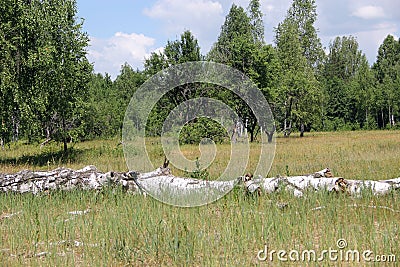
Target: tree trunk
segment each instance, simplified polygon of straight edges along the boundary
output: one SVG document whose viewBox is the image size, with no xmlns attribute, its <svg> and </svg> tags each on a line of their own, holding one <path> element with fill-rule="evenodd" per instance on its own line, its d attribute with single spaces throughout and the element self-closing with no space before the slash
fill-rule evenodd
<svg viewBox="0 0 400 267">
<path fill-rule="evenodd" d="M 304 123 L 301 123 L 300 128 L 300 137 L 304 137 L 304 133 L 305 129 Z"/>
<path fill-rule="evenodd" d="M 12 138 L 13 142 L 17 142 L 19 137 L 19 123 L 17 118 L 16 115 L 13 114 L 11 117 L 13 126 L 13 136 Z"/>
<path fill-rule="evenodd" d="M 276 129 L 275 125 L 274 125 L 272 130 L 270 131 L 267 130 L 269 129 L 265 129 L 265 131 L 267 135 L 268 139 L 268 143 L 272 143 L 274 133 Z"/>
<path fill-rule="evenodd" d="M 290 133 L 291 135 L 292 121 L 291 112 L 292 106 L 292 98 L 289 98 L 289 106 L 285 113 L 285 114 L 284 137 L 289 137 Z M 289 125 L 287 128 L 287 119 L 290 118 L 291 118 L 289 121 Z M 286 103 L 285 101 L 285 105 L 286 107 Z"/>
<path fill-rule="evenodd" d="M 250 142 L 253 142 L 255 139 L 257 133 L 256 132 L 256 121 L 254 124 L 252 123 L 249 125 L 248 130 L 246 127 L 247 131 L 248 132 L 250 133 Z"/>
<path fill-rule="evenodd" d="M 67 145 L 67 141 L 65 137 L 64 136 L 63 143 L 63 151 L 66 152 L 67 152 L 68 148 Z"/>
<path fill-rule="evenodd" d="M 289 125 L 287 128 L 286 121 L 285 119 L 284 137 L 289 137 L 291 133 L 292 122 L 290 120 Z"/>
<path fill-rule="evenodd" d="M 284 189 L 292 192 L 295 196 L 300 197 L 313 191 L 306 189 L 325 190 L 336 192 L 343 192 L 355 196 L 361 196 L 362 190 L 369 190 L 376 195 L 381 195 L 389 193 L 393 190 L 400 190 L 400 177 L 395 179 L 375 181 L 369 180 L 346 180 L 341 177 L 333 177 L 329 168 L 307 175 L 284 177 L 263 178 L 261 177 L 249 180 L 247 175 L 243 176 L 234 177 L 229 181 L 208 181 L 182 177 L 176 177 L 171 174 L 166 162 L 163 166 L 151 172 L 145 173 L 139 173 L 134 171 L 126 172 L 112 172 L 102 173 L 93 166 L 87 166 L 79 170 L 60 168 L 50 171 L 29 171 L 25 170 L 12 174 L 0 174 L 0 192 L 32 193 L 35 194 L 45 191 L 52 190 L 70 190 L 74 189 L 93 190 L 97 190 L 107 186 L 114 185 L 121 186 L 129 192 L 142 194 L 146 194 L 146 188 L 164 190 L 167 186 L 177 197 L 192 190 L 202 190 L 205 188 L 209 188 L 217 190 L 224 190 L 232 187 L 238 182 L 244 182 L 247 188 L 251 185 L 253 189 L 258 186 L 265 193 L 272 193 Z"/>
<path fill-rule="evenodd" d="M 286 130 L 287 130 L 287 122 L 288 114 L 286 106 L 287 106 L 287 102 L 285 100 L 284 104 L 285 110 L 284 125 L 283 127 L 284 137 L 288 137 Z"/>
<path fill-rule="evenodd" d="M 66 129 L 66 124 L 64 116 L 62 118 L 62 123 L 63 131 L 62 135 L 63 133 L 63 149 L 64 153 L 66 153 L 68 149 L 67 144 Z"/>
</svg>

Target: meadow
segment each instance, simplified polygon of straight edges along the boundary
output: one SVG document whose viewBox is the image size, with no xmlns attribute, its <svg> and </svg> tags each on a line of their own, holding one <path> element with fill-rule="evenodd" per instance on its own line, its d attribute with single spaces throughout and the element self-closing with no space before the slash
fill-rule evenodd
<svg viewBox="0 0 400 267">
<path fill-rule="evenodd" d="M 97 191 L 52 192 L 36 196 L 0 193 L 0 263 L 4 266 L 28 265 L 33 266 L 128 266 L 241 266 L 264 265 L 330 265 L 365 265 L 366 261 L 360 256 L 360 262 L 355 258 L 346 260 L 347 251 L 371 251 L 368 258 L 372 260 L 391 261 L 390 266 L 400 262 L 400 192 L 395 191 L 385 196 L 374 196 L 366 190 L 360 199 L 343 194 L 335 194 L 324 191 L 307 191 L 303 198 L 296 198 L 284 190 L 269 195 L 247 196 L 241 188 L 236 188 L 222 199 L 204 206 L 192 208 L 178 208 L 161 203 L 149 197 L 127 194 L 117 187 L 111 187 Z M 400 177 L 400 131 L 354 131 L 356 132 L 309 133 L 303 138 L 277 138 L 276 155 L 268 177 L 304 174 L 330 167 L 335 175 L 351 179 L 369 179 L 376 180 Z M 108 140 L 97 140 L 74 144 L 67 155 L 63 154 L 60 145 L 53 143 L 40 149 L 38 145 L 14 144 L 0 152 L 0 172 L 10 173 L 25 169 L 38 170 L 49 170 L 62 166 L 77 169 L 90 164 L 102 171 L 127 171 L 120 140 L 116 138 Z M 216 159 L 207 171 L 210 177 L 216 177 L 223 169 L 229 159 L 229 145 L 217 145 L 218 151 Z M 157 145 L 149 146 L 149 152 L 155 163 L 162 163 L 164 155 Z M 198 146 L 184 145 L 181 151 L 192 160 L 198 156 Z M 255 167 L 258 150 L 252 145 L 249 170 Z M 301 252 L 316 251 L 315 262 L 312 257 L 302 262 Z M 330 259 L 328 254 L 322 254 L 326 251 L 337 250 L 337 259 Z M 340 249 L 337 243 L 340 238 L 348 244 Z M 172 169 L 174 175 L 185 175 L 183 171 Z M 263 262 L 258 256 L 271 255 L 271 251 L 276 251 Z M 283 258 L 289 262 L 284 262 L 277 257 L 280 249 Z M 86 211 L 81 214 L 69 214 L 74 211 Z M 296 262 L 295 250 L 301 254 Z M 372 265 L 380 266 L 382 262 L 374 261 Z"/>
</svg>

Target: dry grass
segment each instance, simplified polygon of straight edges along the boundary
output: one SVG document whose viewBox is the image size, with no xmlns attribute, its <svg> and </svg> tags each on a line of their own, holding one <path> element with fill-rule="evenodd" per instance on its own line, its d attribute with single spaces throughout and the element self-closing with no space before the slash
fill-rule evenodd
<svg viewBox="0 0 400 267">
<path fill-rule="evenodd" d="M 269 250 L 311 250 L 338 249 L 336 242 L 340 237 L 346 239 L 348 245 L 344 250 L 370 250 L 377 254 L 394 254 L 400 262 L 400 204 L 399 191 L 383 197 L 376 197 L 366 192 L 359 200 L 345 195 L 334 195 L 327 192 L 307 192 L 303 198 L 297 199 L 284 191 L 256 198 L 248 197 L 238 188 L 217 202 L 197 208 L 177 208 L 166 205 L 150 198 L 125 194 L 118 188 L 110 188 L 97 192 L 55 192 L 43 196 L 0 194 L 0 214 L 5 215 L 22 211 L 12 217 L 0 216 L 0 261 L 4 266 L 35 265 L 53 266 L 76 265 L 81 266 L 114 265 L 152 266 L 157 265 L 186 266 L 247 266 L 258 265 L 257 252 L 267 244 Z M 312 133 L 304 138 L 278 138 L 275 160 L 268 176 L 308 173 L 328 166 L 332 168 L 336 176 L 364 179 L 386 179 L 400 176 L 400 131 L 377 131 L 370 132 Z M 59 147 L 54 144 L 39 153 L 37 146 L 14 145 L 11 150 L 2 151 L 0 168 L 4 172 L 15 172 L 24 168 L 35 169 L 52 169 L 58 166 L 77 168 L 90 164 L 96 165 L 100 170 L 126 170 L 121 146 L 118 146 L 118 140 L 102 140 L 76 144 L 68 156 L 58 152 Z M 229 146 L 221 145 L 214 164 L 209 170 L 211 175 L 218 175 L 224 165 Z M 349 263 L 344 261 L 331 261 L 327 257 L 321 262 L 291 262 L 297 265 L 340 265 Z M 193 159 L 199 156 L 197 147 L 184 146 L 182 151 Z M 157 148 L 151 148 L 154 161 L 161 164 L 163 156 Z M 87 209 L 91 212 L 81 216 L 70 216 L 67 211 Z M 252 157 L 249 169 L 254 168 L 257 154 L 256 146 L 252 144 Z M 273 265 L 288 265 L 279 261 L 275 253 Z M 287 207 L 281 210 L 276 203 L 288 203 Z M 358 263 L 351 260 L 350 265 L 366 265 L 365 261 Z M 34 255 L 41 252 L 50 252 L 45 256 Z M 74 241 L 84 242 L 84 245 L 75 245 Z"/>
<path fill-rule="evenodd" d="M 293 137 L 289 138 L 277 137 L 276 152 L 272 167 L 267 176 L 303 174 L 329 167 L 334 171 L 336 176 L 340 176 L 357 179 L 386 179 L 400 176 L 400 131 L 357 131 L 355 132 L 318 133 L 310 133 L 304 138 Z M 103 171 L 113 170 L 126 172 L 127 168 L 123 154 L 123 149 L 117 138 L 110 140 L 99 140 L 73 144 L 68 156 L 61 152 L 61 146 L 54 143 L 42 149 L 37 145 L 12 144 L 11 148 L 0 152 L 0 172 L 15 172 L 25 169 L 52 169 L 63 166 L 76 169 L 88 165 L 94 165 Z M 213 163 L 208 169 L 212 177 L 217 177 L 224 169 L 230 159 L 230 144 L 217 145 L 217 155 Z M 161 165 L 164 158 L 162 149 L 157 142 L 153 142 L 148 148 L 149 154 L 155 166 Z M 197 146 L 183 145 L 181 149 L 183 154 L 192 161 L 201 155 Z M 252 144 L 248 171 L 254 170 L 259 156 L 259 149 L 257 144 Z M 173 168 L 174 174 L 179 175 L 185 173 Z"/>
</svg>

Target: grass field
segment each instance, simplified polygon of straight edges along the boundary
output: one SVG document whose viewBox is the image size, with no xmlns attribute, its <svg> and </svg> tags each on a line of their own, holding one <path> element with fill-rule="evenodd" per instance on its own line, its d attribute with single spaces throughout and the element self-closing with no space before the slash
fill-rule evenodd
<svg viewBox="0 0 400 267">
<path fill-rule="evenodd" d="M 257 252 L 268 247 L 268 256 L 272 253 L 272 265 L 287 265 L 288 263 L 279 260 L 277 251 L 282 250 L 288 253 L 280 255 L 294 265 L 359 265 L 358 260 L 346 262 L 346 253 L 370 251 L 369 258 L 392 261 L 391 265 L 400 264 L 400 192 L 394 192 L 382 197 L 376 197 L 367 192 L 360 198 L 332 194 L 323 191 L 306 193 L 304 198 L 296 198 L 284 191 L 258 197 L 247 197 L 238 187 L 219 201 L 205 206 L 193 208 L 178 208 L 169 206 L 147 197 L 126 194 L 119 188 L 108 188 L 97 192 L 55 192 L 41 196 L 5 194 L 0 194 L 0 262 L 2 266 L 34 265 L 55 266 L 75 265 L 82 266 L 122 266 L 127 265 L 142 266 L 234 266 L 271 265 L 270 258 L 263 262 L 258 259 Z M 306 174 L 329 166 L 337 176 L 354 179 L 384 179 L 400 177 L 400 131 L 382 131 L 360 132 L 310 133 L 304 138 L 278 138 L 275 159 L 268 176 Z M 102 170 L 127 171 L 119 139 L 93 141 L 75 144 L 67 156 L 60 152 L 60 147 L 55 143 L 41 149 L 36 145 L 12 144 L 10 148 L 0 152 L 0 172 L 15 172 L 24 169 L 53 169 L 60 166 L 78 168 L 91 164 Z M 229 145 L 218 145 L 217 159 L 208 170 L 212 178 L 219 175 L 228 160 Z M 149 148 L 150 154 L 156 164 L 161 164 L 164 154 L 155 146 Z M 198 146 L 182 146 L 183 153 L 194 160 L 198 154 Z M 311 250 L 316 251 L 316 258 L 325 255 L 322 261 L 301 261 L 303 251 L 306 257 Z M 249 170 L 255 167 L 258 150 L 253 145 Z M 347 240 L 347 247 L 338 249 L 337 242 L 341 238 Z M 328 251 L 337 250 L 338 259 L 330 261 Z M 89 210 L 84 215 L 72 215 L 67 212 Z M 172 169 L 175 176 L 184 172 Z M 299 251 L 299 261 L 290 261 L 295 258 Z M 360 255 L 361 265 L 367 264 Z M 284 202 L 287 208 L 280 208 Z M 375 262 L 376 267 L 382 263 Z M 11 218 L 6 216 L 15 213 Z"/>
</svg>

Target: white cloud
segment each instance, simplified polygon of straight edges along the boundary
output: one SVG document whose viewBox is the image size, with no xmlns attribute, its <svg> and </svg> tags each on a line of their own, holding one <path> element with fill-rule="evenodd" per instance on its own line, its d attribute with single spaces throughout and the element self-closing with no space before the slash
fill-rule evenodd
<svg viewBox="0 0 400 267">
<path fill-rule="evenodd" d="M 275 33 L 274 28 L 278 26 L 279 23 L 283 21 L 286 15 L 287 11 L 290 7 L 293 1 L 290 0 L 261 0 L 261 9 L 264 15 L 263 19 L 265 26 L 265 38 L 268 43 L 272 43 L 275 37 Z"/>
<path fill-rule="evenodd" d="M 388 34 L 399 35 L 400 24 L 399 22 L 400 14 L 398 11 L 400 7 L 400 1 L 396 0 L 381 0 L 378 2 L 375 0 L 338 0 L 334 1 L 322 0 L 317 3 L 318 18 L 316 25 L 320 30 L 319 34 L 324 45 L 328 48 L 330 42 L 337 36 L 347 36 L 351 35 L 357 38 L 360 48 L 366 55 L 370 64 L 375 63 L 378 48 L 382 43 L 384 39 Z"/>
<path fill-rule="evenodd" d="M 382 7 L 378 6 L 368 5 L 367 6 L 363 6 L 359 8 L 358 8 L 351 14 L 354 16 L 364 19 L 372 19 L 381 18 L 385 17 L 385 13 Z"/>
<path fill-rule="evenodd" d="M 274 6 L 272 5 L 265 5 L 265 7 L 264 8 L 267 13 L 268 13 L 274 10 Z"/>
<path fill-rule="evenodd" d="M 220 3 L 208 0 L 193 0 L 189 1 L 185 0 L 159 0 L 150 8 L 144 9 L 144 13 L 148 16 L 153 18 L 170 19 L 173 17 L 180 19 L 184 18 L 187 19 L 199 18 L 210 17 L 215 14 L 219 14 L 222 13 L 222 7 Z"/>
<path fill-rule="evenodd" d="M 371 28 L 371 30 L 357 32 L 353 35 L 356 36 L 360 46 L 360 48 L 367 56 L 370 64 L 376 61 L 376 54 L 377 56 L 379 46 L 383 43 L 384 39 L 390 34 L 396 37 L 396 32 L 398 29 L 396 25 L 391 23 L 378 23 Z"/>
<path fill-rule="evenodd" d="M 383 43 L 384 39 L 390 34 L 397 38 L 396 31 L 397 33 L 398 29 L 397 24 L 384 22 L 370 25 L 369 29 L 362 30 L 350 31 L 345 34 L 337 35 L 322 36 L 322 41 L 327 44 L 331 41 L 333 41 L 336 36 L 348 36 L 350 35 L 356 38 L 359 45 L 359 49 L 365 54 L 368 60 L 371 65 L 375 62 L 378 51 L 379 46 Z M 329 46 L 327 46 L 325 52 L 329 54 Z"/>
<path fill-rule="evenodd" d="M 224 19 L 223 9 L 222 5 L 218 1 L 206 0 L 158 0 L 152 7 L 143 9 L 143 13 L 150 18 L 160 20 L 162 24 L 162 30 L 168 39 L 175 39 L 186 30 L 190 30 L 195 36 L 198 39 L 203 52 L 207 52 L 207 50 L 215 40 Z"/>
<path fill-rule="evenodd" d="M 172 41 L 178 38 L 183 31 L 190 30 L 198 40 L 203 54 L 206 54 L 219 35 L 221 27 L 233 3 L 246 8 L 250 0 L 151 0 L 142 5 L 148 7 L 144 9 L 137 8 L 131 11 L 132 16 L 140 18 L 141 23 L 131 23 L 132 27 L 122 28 L 120 24 L 116 24 L 109 38 L 91 38 L 91 45 L 88 57 L 91 62 L 95 62 L 95 72 L 107 72 L 114 77 L 118 74 L 123 63 L 127 62 L 134 68 L 142 68 L 144 59 L 153 51 L 161 51 L 168 40 Z M 318 18 L 315 26 L 319 29 L 318 35 L 322 39 L 324 47 L 328 47 L 330 41 L 336 36 L 351 35 L 356 37 L 361 48 L 366 54 L 371 64 L 376 60 L 377 50 L 385 37 L 389 34 L 400 36 L 400 0 L 380 0 L 378 4 L 375 0 L 316 0 Z M 274 29 L 284 18 L 293 0 L 261 0 L 261 9 L 264 15 L 266 41 L 272 44 L 274 37 Z M 116 31 L 133 32 L 142 32 L 146 35 L 133 33 L 129 34 Z"/>
<path fill-rule="evenodd" d="M 115 78 L 121 69 L 121 65 L 126 62 L 134 68 L 142 69 L 144 59 L 153 50 L 153 46 L 155 42 L 155 39 L 141 34 L 132 33 L 128 34 L 127 33 L 117 32 L 111 38 L 103 39 L 92 37 L 90 39 L 90 45 L 88 53 L 88 60 L 95 63 L 95 72 L 104 73 L 106 72 L 110 74 L 112 78 Z"/>
</svg>

